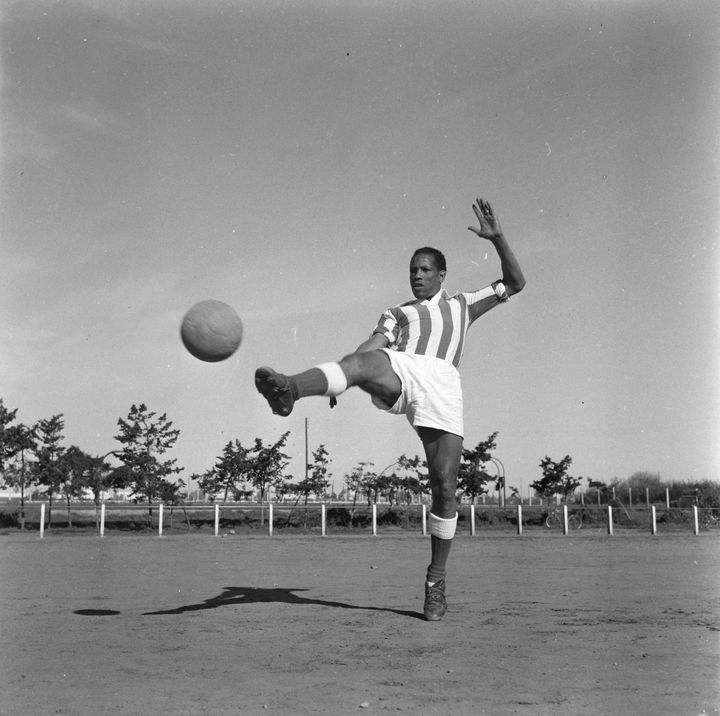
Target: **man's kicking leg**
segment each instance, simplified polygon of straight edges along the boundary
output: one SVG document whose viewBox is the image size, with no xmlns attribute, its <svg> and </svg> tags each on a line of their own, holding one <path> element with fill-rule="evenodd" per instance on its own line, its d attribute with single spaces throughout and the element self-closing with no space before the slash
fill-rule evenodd
<svg viewBox="0 0 720 716">
<path fill-rule="evenodd" d="M 427 620 L 432 621 L 440 620 L 446 612 L 445 585 L 446 566 L 457 524 L 457 514 L 456 497 L 457 477 L 462 451 L 463 437 L 432 428 L 420 427 L 418 431 L 425 448 L 432 496 L 432 502 L 429 520 L 429 529 L 431 537 L 431 562 L 428 567 L 425 585 L 424 615 Z"/>
<path fill-rule="evenodd" d="M 357 386 L 391 406 L 395 403 L 401 392 L 401 382 L 392 369 L 389 358 L 385 352 L 377 350 L 348 354 L 339 362 L 324 363 L 297 374 L 288 376 L 277 372 L 267 366 L 256 369 L 255 378 L 256 388 L 267 400 L 274 413 L 283 416 L 289 416 L 297 399 L 308 396 L 323 396 L 336 397 L 352 386 Z"/>
</svg>

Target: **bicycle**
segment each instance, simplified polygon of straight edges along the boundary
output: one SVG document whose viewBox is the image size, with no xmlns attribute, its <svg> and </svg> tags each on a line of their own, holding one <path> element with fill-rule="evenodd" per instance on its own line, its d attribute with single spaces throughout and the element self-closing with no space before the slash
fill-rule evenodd
<svg viewBox="0 0 720 716">
<path fill-rule="evenodd" d="M 548 512 L 545 522 L 545 526 L 548 528 L 564 528 L 564 515 L 562 507 L 555 507 Z M 573 529 L 580 529 L 582 526 L 582 515 L 576 511 L 568 512 L 568 517 L 567 522 L 568 526 L 568 530 Z"/>
</svg>

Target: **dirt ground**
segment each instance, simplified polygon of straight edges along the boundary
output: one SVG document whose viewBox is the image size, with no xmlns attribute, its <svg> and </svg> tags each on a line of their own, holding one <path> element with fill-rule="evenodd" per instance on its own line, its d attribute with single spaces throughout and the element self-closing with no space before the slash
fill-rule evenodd
<svg viewBox="0 0 720 716">
<path fill-rule="evenodd" d="M 439 624 L 422 621 L 422 582 L 429 555 L 429 538 L 405 533 L 371 536 L 157 536 L 62 534 L 52 531 L 45 535 L 10 533 L 0 536 L 0 713 L 14 716 L 49 714 L 335 714 L 403 712 L 417 714 L 689 715 L 720 714 L 720 535 L 562 534 L 537 533 L 460 536 L 455 540 L 448 578 L 449 613 Z"/>
</svg>

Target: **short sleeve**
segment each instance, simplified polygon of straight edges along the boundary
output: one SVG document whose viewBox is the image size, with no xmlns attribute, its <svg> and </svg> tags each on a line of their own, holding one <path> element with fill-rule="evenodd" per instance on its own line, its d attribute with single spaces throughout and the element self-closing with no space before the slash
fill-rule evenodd
<svg viewBox="0 0 720 716">
<path fill-rule="evenodd" d="M 507 291 L 502 281 L 496 281 L 489 285 L 477 291 L 464 294 L 468 303 L 469 318 L 471 323 L 485 313 L 499 304 L 506 302 L 509 298 Z"/>
<path fill-rule="evenodd" d="M 393 345 L 397 340 L 399 332 L 397 319 L 392 309 L 387 309 L 381 316 L 376 327 L 375 328 L 372 333 L 375 334 L 382 334 L 388 341 L 388 345 Z"/>
</svg>

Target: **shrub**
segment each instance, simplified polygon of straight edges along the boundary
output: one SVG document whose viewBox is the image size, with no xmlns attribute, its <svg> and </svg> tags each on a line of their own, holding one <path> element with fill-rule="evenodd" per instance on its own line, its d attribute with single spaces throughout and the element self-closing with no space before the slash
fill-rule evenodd
<svg viewBox="0 0 720 716">
<path fill-rule="evenodd" d="M 19 528 L 20 525 L 19 520 L 19 511 L 17 509 L 10 511 L 0 511 L 0 527 L 5 528 Z"/>
</svg>

